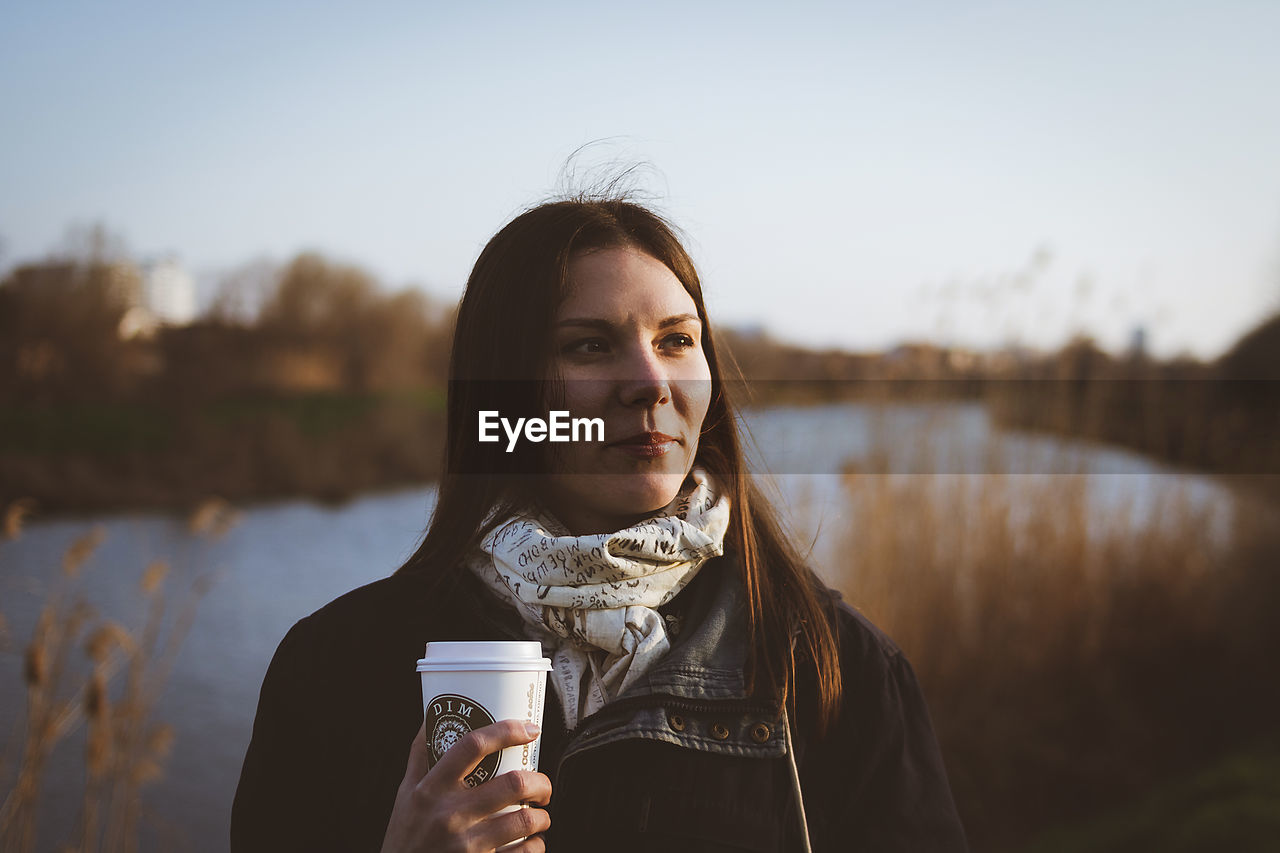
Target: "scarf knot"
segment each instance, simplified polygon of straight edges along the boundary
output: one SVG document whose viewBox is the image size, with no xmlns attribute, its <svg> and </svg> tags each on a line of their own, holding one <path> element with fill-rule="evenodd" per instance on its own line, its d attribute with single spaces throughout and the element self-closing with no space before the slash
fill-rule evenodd
<svg viewBox="0 0 1280 853">
<path fill-rule="evenodd" d="M 693 487 L 686 486 L 669 505 L 631 526 L 613 533 L 572 536 L 547 511 L 516 515 L 493 529 L 467 564 L 500 597 L 514 604 L 524 619 L 530 635 L 552 648 L 553 682 L 570 729 L 628 689 L 670 649 L 667 626 L 657 608 L 673 599 L 693 578 L 706 561 L 722 554 L 730 509 L 728 497 L 717 493 L 709 473 L 697 466 L 688 475 Z"/>
</svg>

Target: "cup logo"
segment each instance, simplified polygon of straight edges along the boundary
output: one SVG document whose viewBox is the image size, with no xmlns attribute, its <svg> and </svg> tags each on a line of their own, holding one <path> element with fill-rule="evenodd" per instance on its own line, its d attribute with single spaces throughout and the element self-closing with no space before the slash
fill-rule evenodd
<svg viewBox="0 0 1280 853">
<path fill-rule="evenodd" d="M 428 767 L 434 767 L 442 755 L 469 732 L 493 723 L 493 718 L 484 707 L 470 698 L 454 694 L 442 694 L 434 698 L 427 704 L 425 718 L 425 730 L 428 743 Z M 472 772 L 463 779 L 467 787 L 474 787 L 492 777 L 497 771 L 502 752 L 495 752 L 484 757 Z"/>
</svg>

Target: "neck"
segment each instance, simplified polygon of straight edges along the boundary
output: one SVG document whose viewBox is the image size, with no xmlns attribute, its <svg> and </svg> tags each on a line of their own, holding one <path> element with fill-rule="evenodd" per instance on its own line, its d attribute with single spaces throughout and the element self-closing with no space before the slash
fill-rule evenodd
<svg viewBox="0 0 1280 853">
<path fill-rule="evenodd" d="M 601 513 L 587 507 L 571 507 L 548 502 L 547 508 L 572 536 L 613 533 L 631 526 L 644 518 L 649 514 L 623 515 L 619 516 Z"/>
</svg>

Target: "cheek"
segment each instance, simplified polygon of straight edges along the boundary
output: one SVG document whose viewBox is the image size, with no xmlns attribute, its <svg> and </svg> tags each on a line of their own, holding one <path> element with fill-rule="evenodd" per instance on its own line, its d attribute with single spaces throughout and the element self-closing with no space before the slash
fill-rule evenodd
<svg viewBox="0 0 1280 853">
<path fill-rule="evenodd" d="M 565 382 L 563 401 L 567 410 L 573 415 L 584 415 L 601 412 L 604 408 L 608 390 L 607 383 L 585 379 L 575 380 L 571 379 Z"/>
<path fill-rule="evenodd" d="M 690 420 L 700 424 L 708 413 L 712 395 L 712 384 L 709 370 L 704 363 L 703 368 L 696 375 L 681 383 L 687 415 Z"/>
<path fill-rule="evenodd" d="M 710 394 L 708 393 L 700 397 L 695 409 L 690 414 L 691 427 L 699 434 L 706 422 L 707 415 L 709 414 Z"/>
</svg>

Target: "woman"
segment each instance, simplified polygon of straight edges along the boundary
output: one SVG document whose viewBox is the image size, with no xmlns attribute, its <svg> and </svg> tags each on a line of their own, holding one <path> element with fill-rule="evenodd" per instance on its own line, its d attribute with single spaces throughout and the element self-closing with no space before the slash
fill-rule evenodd
<svg viewBox="0 0 1280 853">
<path fill-rule="evenodd" d="M 623 200 L 582 199 L 545 204 L 518 216 L 489 242 L 475 265 L 459 310 L 451 363 L 445 472 L 429 530 L 420 548 L 395 575 L 347 594 L 293 626 L 267 672 L 233 811 L 232 848 L 285 850 L 487 851 L 523 838 L 513 849 L 568 851 L 965 850 L 965 843 L 923 700 L 911 668 L 893 643 L 829 591 L 795 553 L 745 470 L 732 406 L 693 263 L 662 218 Z M 539 639 L 553 662 L 538 773 L 514 771 L 471 789 L 462 780 L 486 754 L 537 736 L 512 720 L 477 729 L 428 770 L 416 660 L 428 640 Z M 509 424 L 557 411 L 603 422 L 603 441 L 480 440 L 479 413 L 496 412 Z M 497 815 L 512 803 L 530 807 Z"/>
</svg>

